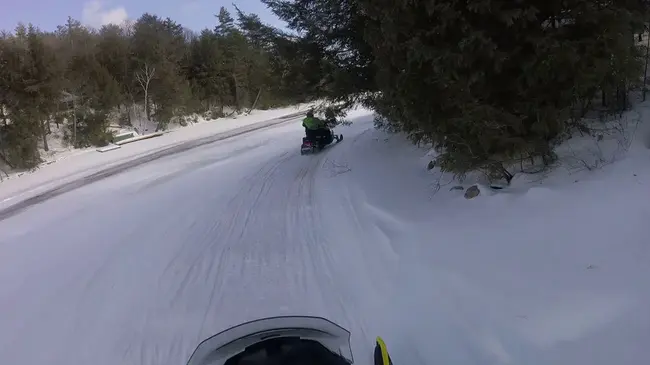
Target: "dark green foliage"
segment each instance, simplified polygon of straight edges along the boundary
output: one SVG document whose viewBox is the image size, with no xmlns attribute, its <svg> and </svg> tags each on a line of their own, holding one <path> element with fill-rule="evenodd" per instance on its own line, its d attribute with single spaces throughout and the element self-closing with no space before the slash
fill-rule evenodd
<svg viewBox="0 0 650 365">
<path fill-rule="evenodd" d="M 2 141 L 2 158 L 8 166 L 15 168 L 30 168 L 36 166 L 41 161 L 37 147 L 38 143 L 38 135 L 34 134 L 28 127 L 31 120 L 29 117 L 23 114 L 12 114 L 15 121 L 11 124 L 4 127 L 0 130 L 0 141 Z"/>
<path fill-rule="evenodd" d="M 72 124 L 68 124 L 68 130 L 66 131 L 65 138 L 67 142 L 74 145 L 74 147 L 81 148 L 95 146 L 104 146 L 111 142 L 113 135 L 107 129 L 107 116 L 106 112 L 89 110 L 87 107 L 80 107 L 75 112 L 76 122 L 76 126 Z M 76 139 L 74 137 L 76 132 Z"/>
<path fill-rule="evenodd" d="M 374 66 L 374 55 L 371 46 L 364 38 L 368 17 L 364 15 L 357 0 L 297 0 L 293 1 L 279 0 L 261 0 L 266 4 L 282 19 L 288 22 L 289 27 L 299 32 L 301 37 L 300 43 L 303 58 L 309 60 L 311 73 L 320 77 L 316 91 L 319 97 L 326 97 L 333 101 L 350 104 L 361 99 L 363 93 L 376 90 Z"/>
<path fill-rule="evenodd" d="M 33 167 L 41 161 L 36 147 L 39 139 L 44 140 L 44 149 L 49 150 L 45 140 L 48 130 L 45 123 L 55 111 L 59 84 L 58 76 L 51 66 L 54 62 L 54 56 L 45 44 L 37 29 L 30 27 L 18 27 L 16 37 L 11 39 L 5 37 L 0 45 L 1 59 L 2 68 L 0 72 L 2 83 L 2 94 L 0 98 L 0 103 L 3 107 L 3 123 L 0 127 L 2 157 L 9 166 L 20 168 L 26 168 Z"/>
<path fill-rule="evenodd" d="M 550 8 L 545 1 L 514 2 L 474 1 L 467 4 L 457 1 L 423 1 L 418 3 L 365 2 L 368 15 L 374 20 L 366 38 L 374 46 L 378 67 L 378 85 L 383 94 L 378 104 L 385 108 L 389 106 L 399 111 L 401 119 L 393 119 L 416 140 L 427 139 L 442 151 L 439 160 L 442 169 L 462 174 L 477 169 L 499 173 L 508 180 L 513 176 L 505 169 L 513 160 L 522 157 L 540 157 L 547 161 L 553 160 L 552 146 L 559 141 L 572 114 L 580 102 L 590 101 L 601 91 L 609 95 L 617 91 L 627 93 L 628 80 L 639 79 L 640 58 L 633 41 L 631 12 L 613 4 L 595 4 L 589 1 L 564 1 L 561 7 Z M 426 101 L 419 96 L 426 92 Z M 618 110 L 627 106 L 618 104 Z"/>
</svg>

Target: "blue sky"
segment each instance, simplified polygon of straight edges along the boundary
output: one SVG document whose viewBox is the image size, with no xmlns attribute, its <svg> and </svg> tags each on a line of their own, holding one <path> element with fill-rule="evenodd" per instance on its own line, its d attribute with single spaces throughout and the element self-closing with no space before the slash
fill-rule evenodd
<svg viewBox="0 0 650 365">
<path fill-rule="evenodd" d="M 169 17 L 186 27 L 195 30 L 200 30 L 207 27 L 212 28 L 216 23 L 215 15 L 221 6 L 225 6 L 234 13 L 234 9 L 231 4 L 235 3 L 243 12 L 258 14 L 263 21 L 277 27 L 284 28 L 284 24 L 258 0 L 64 0 L 60 1 L 46 0 L 0 0 L 0 29 L 7 30 L 13 30 L 18 22 L 31 23 L 46 31 L 55 30 L 56 26 L 64 24 L 69 15 L 85 24 L 97 27 L 110 22 L 121 22 L 124 18 L 137 19 L 144 11 L 164 17 Z"/>
</svg>

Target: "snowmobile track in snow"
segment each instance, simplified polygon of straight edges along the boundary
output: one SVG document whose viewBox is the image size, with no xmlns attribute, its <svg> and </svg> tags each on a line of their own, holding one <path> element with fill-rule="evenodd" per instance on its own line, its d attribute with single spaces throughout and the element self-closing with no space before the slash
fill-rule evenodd
<svg viewBox="0 0 650 365">
<path fill-rule="evenodd" d="M 272 127 L 293 121 L 304 113 L 299 112 L 247 126 L 234 129 L 230 131 L 219 133 L 215 135 L 177 144 L 149 154 L 136 158 L 106 169 L 67 183 L 21 201 L 0 211 L 0 221 L 7 219 L 27 209 L 32 206 L 66 193 L 104 179 L 127 171 L 143 164 L 176 154 L 188 151 L 192 149 L 252 132 Z"/>
</svg>

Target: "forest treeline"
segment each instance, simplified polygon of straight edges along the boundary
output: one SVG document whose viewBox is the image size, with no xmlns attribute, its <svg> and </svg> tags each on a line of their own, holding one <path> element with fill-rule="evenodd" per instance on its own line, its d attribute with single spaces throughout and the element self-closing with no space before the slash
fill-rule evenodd
<svg viewBox="0 0 650 365">
<path fill-rule="evenodd" d="M 48 149 L 47 138 L 54 128 L 63 128 L 66 142 L 75 147 L 102 146 L 111 141 L 110 124 L 139 126 L 135 119 L 150 120 L 162 131 L 174 120 L 182 124 L 185 116 L 200 114 L 208 118 L 216 118 L 228 112 L 288 105 L 310 100 L 320 80 L 318 70 L 320 60 L 310 58 L 302 39 L 263 24 L 257 16 L 237 11 L 234 17 L 222 7 L 215 17 L 215 28 L 194 32 L 171 20 L 148 14 L 142 15 L 139 19 L 119 25 L 109 25 L 96 29 L 86 27 L 72 18 L 52 32 L 43 31 L 34 26 L 19 24 L 14 31 L 1 33 L 0 45 L 0 159 L 11 168 L 29 168 L 40 163 L 39 149 Z"/>
</svg>

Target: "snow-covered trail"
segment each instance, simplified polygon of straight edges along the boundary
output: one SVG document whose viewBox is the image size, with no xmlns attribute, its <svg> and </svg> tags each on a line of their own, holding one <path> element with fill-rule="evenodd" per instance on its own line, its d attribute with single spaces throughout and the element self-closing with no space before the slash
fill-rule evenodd
<svg viewBox="0 0 650 365">
<path fill-rule="evenodd" d="M 0 364 L 134 364 L 183 364 L 199 341 L 232 325 L 260 317 L 287 314 L 322 315 L 351 330 L 355 364 L 369 365 L 374 337 L 380 334 L 387 342 L 395 365 L 578 365 L 638 365 L 650 358 L 650 305 L 648 224 L 650 213 L 648 148 L 633 148 L 627 158 L 600 170 L 565 176 L 559 168 L 545 185 L 521 181 L 498 193 L 486 190 L 473 200 L 465 200 L 462 192 L 444 185 L 434 197 L 435 172 L 424 169 L 431 158 L 400 136 L 374 131 L 366 111 L 351 127 L 340 128 L 346 139 L 315 156 L 299 156 L 298 144 L 303 132 L 298 122 L 265 129 L 163 158 L 53 198 L 0 221 Z"/>
<path fill-rule="evenodd" d="M 373 255 L 374 248 L 356 240 L 363 232 L 363 222 L 357 222 L 348 194 L 330 194 L 338 168 L 327 159 L 330 152 L 347 153 L 345 142 L 315 156 L 299 156 L 297 145 L 303 132 L 299 125 L 286 125 L 224 141 L 147 164 L 132 170 L 46 201 L 0 223 L 1 240 L 0 289 L 0 364 L 182 364 L 201 339 L 245 320 L 281 314 L 309 314 L 325 316 L 355 331 L 355 347 L 371 346 L 374 339 L 372 316 L 382 301 L 368 287 L 381 282 L 385 266 L 380 255 Z M 372 124 L 362 123 L 343 130 L 349 143 Z M 364 354 L 356 352 L 358 361 L 364 362 Z M 345 227 L 336 224 L 346 220 L 351 223 Z"/>
</svg>

